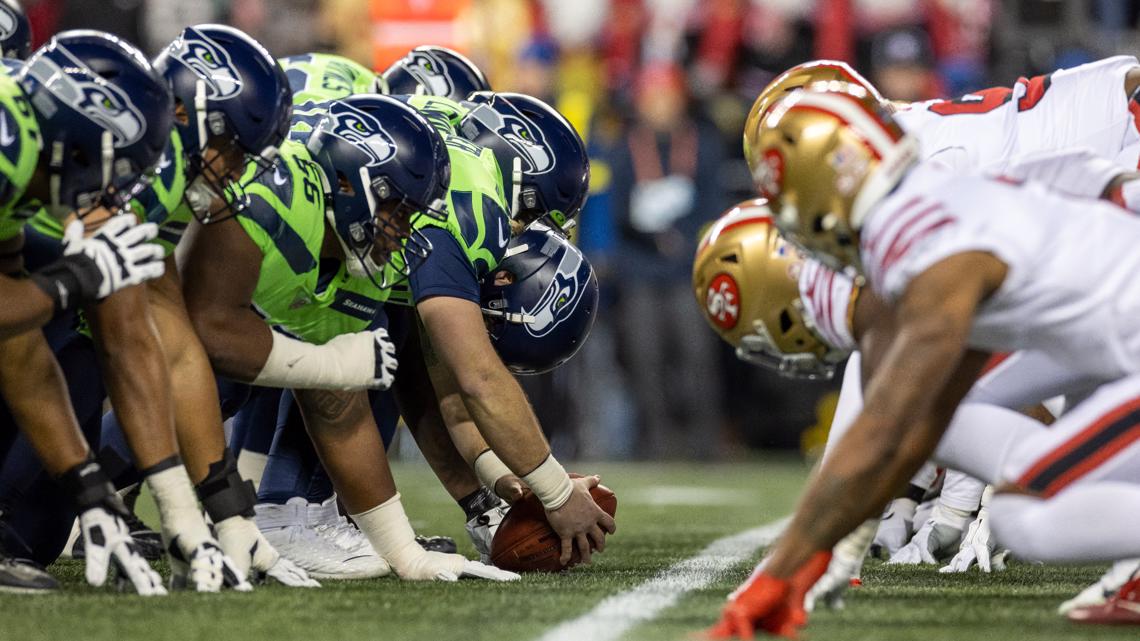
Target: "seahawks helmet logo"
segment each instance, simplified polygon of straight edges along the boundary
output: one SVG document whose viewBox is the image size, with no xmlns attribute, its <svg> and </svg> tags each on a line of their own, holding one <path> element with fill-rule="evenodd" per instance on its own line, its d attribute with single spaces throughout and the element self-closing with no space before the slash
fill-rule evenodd
<svg viewBox="0 0 1140 641">
<path fill-rule="evenodd" d="M 4 3 L 0 3 L 0 40 L 6 40 L 14 35 L 17 29 L 19 22 L 17 17 L 11 8 Z"/>
<path fill-rule="evenodd" d="M 536 320 L 526 325 L 527 334 L 539 338 L 550 334 L 556 327 L 570 316 L 576 307 L 581 297 L 582 286 L 578 279 L 578 271 L 582 261 L 582 255 L 576 251 L 567 251 L 563 257 L 551 283 L 533 308 L 524 310 L 524 314 L 533 316 Z"/>
<path fill-rule="evenodd" d="M 447 65 L 434 53 L 425 51 L 413 51 L 406 56 L 402 62 L 403 67 L 419 84 L 427 95 L 438 96 L 450 96 L 454 90 L 454 83 L 449 74 Z"/>
<path fill-rule="evenodd" d="M 224 100 L 236 97 L 242 90 L 242 81 L 240 75 L 233 64 L 227 51 L 221 45 L 195 29 L 189 28 L 169 46 L 169 55 L 193 71 L 205 84 L 209 91 L 207 98 L 213 100 Z"/>
<path fill-rule="evenodd" d="M 371 158 L 366 166 L 375 166 L 383 164 L 395 156 L 397 152 L 397 144 L 373 116 L 343 102 L 330 109 L 322 125 L 329 134 L 352 144 Z"/>
<path fill-rule="evenodd" d="M 146 123 L 140 111 L 121 88 L 108 82 L 99 76 L 63 46 L 56 44 L 53 48 L 29 60 L 25 68 L 26 76 L 33 78 L 60 102 L 70 107 L 112 134 L 115 148 L 126 147 L 138 141 L 146 131 Z M 57 56 L 61 59 L 62 65 L 54 60 Z"/>
<path fill-rule="evenodd" d="M 529 175 L 535 175 L 547 173 L 555 166 L 555 160 L 539 127 L 531 120 L 506 101 L 497 101 L 498 110 L 485 103 L 473 110 L 471 115 L 508 144 L 520 157 L 524 172 Z"/>
</svg>

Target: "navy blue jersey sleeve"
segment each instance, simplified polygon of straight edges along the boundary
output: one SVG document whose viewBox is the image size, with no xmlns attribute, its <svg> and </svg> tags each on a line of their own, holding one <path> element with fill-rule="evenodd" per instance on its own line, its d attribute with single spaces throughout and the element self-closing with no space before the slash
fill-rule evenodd
<svg viewBox="0 0 1140 641">
<path fill-rule="evenodd" d="M 427 298 L 435 296 L 446 296 L 468 300 L 478 304 L 480 300 L 480 284 L 474 268 L 468 260 L 457 240 L 447 231 L 441 228 L 429 227 L 421 230 L 432 245 L 433 249 L 420 267 L 411 274 L 409 281 L 413 297 L 417 303 Z"/>
</svg>

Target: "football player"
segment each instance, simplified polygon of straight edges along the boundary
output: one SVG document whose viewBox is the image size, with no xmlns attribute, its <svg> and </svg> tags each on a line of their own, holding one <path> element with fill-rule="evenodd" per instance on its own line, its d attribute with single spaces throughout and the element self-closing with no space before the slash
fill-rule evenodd
<svg viewBox="0 0 1140 641">
<path fill-rule="evenodd" d="M 17 60 L 25 60 L 31 52 L 32 32 L 31 25 L 26 13 L 17 0 L 0 0 L 0 57 Z"/>
<path fill-rule="evenodd" d="M 235 218 L 204 227 L 188 255 L 184 287 L 190 312 L 218 373 L 255 385 L 292 389 L 310 435 L 345 507 L 381 557 L 402 578 L 412 580 L 457 580 L 461 575 L 508 581 L 518 577 L 456 555 L 425 551 L 416 541 L 390 474 L 379 433 L 363 390 L 389 388 L 396 368 L 395 350 L 384 327 L 381 307 L 393 279 L 406 278 L 431 247 L 420 243 L 411 226 L 418 217 L 440 217 L 450 166 L 441 138 L 420 115 L 402 103 L 377 95 L 361 95 L 331 102 L 304 146 L 288 141 L 274 170 L 245 184 L 249 208 Z"/>
<path fill-rule="evenodd" d="M 466 57 L 453 50 L 438 45 L 426 45 L 414 48 L 406 55 L 392 64 L 382 75 L 391 95 L 424 95 L 448 98 L 455 101 L 465 100 L 471 93 L 492 90 L 483 72 Z"/>
<path fill-rule="evenodd" d="M 1140 550 L 1133 537 L 1140 492 L 1135 474 L 1140 435 L 1127 413 L 1136 395 L 1133 324 L 1119 321 L 1139 299 L 1126 274 L 1134 252 L 1127 245 L 1140 224 L 1114 206 L 1060 196 L 1033 183 L 1016 184 L 947 171 L 936 163 L 919 163 L 917 146 L 883 110 L 869 109 L 865 91 L 836 85 L 831 92 L 808 90 L 788 94 L 766 115 L 757 152 L 780 158 L 784 170 L 761 181 L 783 231 L 832 265 L 857 269 L 884 303 L 892 322 L 877 350 L 864 354 L 875 374 L 866 387 L 866 404 L 810 486 L 790 527 L 761 567 L 735 595 L 712 633 L 725 636 L 748 635 L 757 627 L 787 636 L 803 623 L 802 596 L 825 570 L 832 545 L 869 515 L 931 454 L 961 401 L 992 352 L 1031 349 L 1064 364 L 1074 375 L 1102 383 L 1085 401 L 1009 455 L 1001 476 L 1008 480 L 991 501 L 992 526 L 1020 557 L 1043 560 L 1107 560 L 1135 556 Z M 856 158 L 863 168 L 828 166 L 823 157 Z"/>
<path fill-rule="evenodd" d="M 43 203 L 61 217 L 77 212 L 84 226 L 95 226 L 119 212 L 159 159 L 172 116 L 170 93 L 136 49 L 105 33 L 79 31 L 60 34 L 32 55 L 15 79 L 3 74 L 0 81 L 5 87 L 0 141 L 11 161 L 5 178 L 8 186 L 0 233 L 6 272 L 21 269 L 20 249 L 25 218 Z M 19 426 L 30 448 L 38 454 L 48 474 L 58 478 L 68 498 L 75 500 L 83 537 L 93 551 L 87 560 L 87 581 L 102 586 L 112 563 L 140 594 L 159 594 L 165 591 L 128 536 L 122 507 L 79 431 L 56 361 L 41 332 L 31 331 L 3 340 L 7 357 L 0 362 L 0 381 L 7 404 L 4 420 L 7 434 Z M 68 252 L 76 246 L 82 227 L 68 226 Z M 112 237 L 128 224 L 111 218 L 105 236 Z M 70 291 L 54 287 L 60 310 L 73 305 L 61 298 Z M 11 466 L 15 452 L 9 440 L 4 468 Z M 142 227 L 143 234 L 129 242 L 141 242 L 153 228 Z M 21 451 L 16 464 L 25 463 L 30 454 Z M 213 569 L 204 566 L 197 573 L 204 576 Z"/>
</svg>

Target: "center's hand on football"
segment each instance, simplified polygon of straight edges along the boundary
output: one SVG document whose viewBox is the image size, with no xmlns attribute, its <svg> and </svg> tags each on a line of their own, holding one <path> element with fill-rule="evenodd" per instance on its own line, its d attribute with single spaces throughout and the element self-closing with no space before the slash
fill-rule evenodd
<svg viewBox="0 0 1140 641">
<path fill-rule="evenodd" d="M 547 510 L 547 516 L 550 524 L 561 539 L 562 552 L 559 560 L 564 566 L 571 561 L 574 546 L 576 543 L 583 563 L 591 563 L 591 550 L 604 551 L 606 533 L 613 534 L 616 530 L 615 519 L 604 512 L 591 497 L 589 489 L 601 483 L 598 475 L 572 479 L 573 490 L 569 499 L 562 506 L 555 510 Z"/>
</svg>

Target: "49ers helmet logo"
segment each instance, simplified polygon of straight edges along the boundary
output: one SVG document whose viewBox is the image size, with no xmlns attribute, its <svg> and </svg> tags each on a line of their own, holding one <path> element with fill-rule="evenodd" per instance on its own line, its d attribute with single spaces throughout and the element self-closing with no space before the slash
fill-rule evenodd
<svg viewBox="0 0 1140 641">
<path fill-rule="evenodd" d="M 732 330 L 737 324 L 739 319 L 740 307 L 739 289 L 737 283 L 729 274 L 719 273 L 712 280 L 708 288 L 706 296 L 706 311 L 710 319 L 719 327 L 724 330 Z"/>
<path fill-rule="evenodd" d="M 780 195 L 784 173 L 784 159 L 781 153 L 776 149 L 767 149 L 763 154 L 753 172 L 753 179 L 757 188 L 766 198 L 775 199 Z"/>
</svg>

